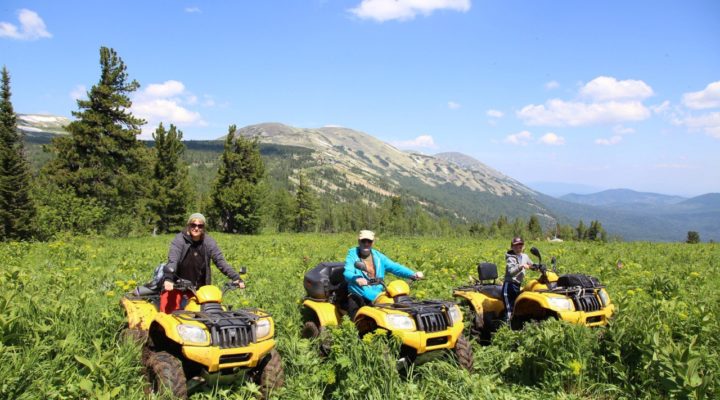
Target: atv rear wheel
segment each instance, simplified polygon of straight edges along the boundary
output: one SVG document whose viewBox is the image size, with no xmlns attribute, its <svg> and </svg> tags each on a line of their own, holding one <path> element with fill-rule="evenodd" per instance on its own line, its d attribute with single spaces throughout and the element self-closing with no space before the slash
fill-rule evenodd
<svg viewBox="0 0 720 400">
<path fill-rule="evenodd" d="M 262 370 L 258 371 L 254 380 L 261 388 L 263 398 L 267 398 L 272 391 L 283 386 L 284 382 L 284 370 L 282 364 L 281 357 L 275 348 L 270 353 L 270 358 L 264 365 Z"/>
<path fill-rule="evenodd" d="M 473 372 L 473 364 L 474 362 L 473 357 L 472 348 L 468 340 L 464 336 L 460 336 L 457 341 L 455 345 L 454 352 L 460 366 L 468 371 Z"/>
<path fill-rule="evenodd" d="M 181 361 L 172 355 L 166 352 L 154 352 L 146 355 L 146 376 L 149 385 L 148 390 L 149 394 L 171 395 L 173 397 L 181 399 L 187 399 L 187 384 Z"/>
</svg>

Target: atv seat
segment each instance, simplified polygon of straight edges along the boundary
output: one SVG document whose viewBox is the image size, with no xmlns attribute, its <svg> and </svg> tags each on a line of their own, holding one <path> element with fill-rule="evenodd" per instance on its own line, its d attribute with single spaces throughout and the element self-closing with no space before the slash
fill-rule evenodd
<svg viewBox="0 0 720 400">
<path fill-rule="evenodd" d="M 481 293 L 493 298 L 499 299 L 503 299 L 502 285 L 490 284 L 479 286 L 477 290 Z"/>
<path fill-rule="evenodd" d="M 149 296 L 155 296 L 160 294 L 160 290 L 159 288 L 155 289 L 152 288 L 147 285 L 140 285 L 136 287 L 135 292 L 134 294 L 140 297 Z"/>
</svg>

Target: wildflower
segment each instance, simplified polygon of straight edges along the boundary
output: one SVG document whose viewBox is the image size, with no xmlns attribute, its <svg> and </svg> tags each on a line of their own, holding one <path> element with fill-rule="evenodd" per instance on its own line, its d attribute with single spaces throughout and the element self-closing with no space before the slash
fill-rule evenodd
<svg viewBox="0 0 720 400">
<path fill-rule="evenodd" d="M 696 278 L 700 276 L 701 275 L 697 272 L 693 271 L 690 274 L 690 276 Z"/>
<path fill-rule="evenodd" d="M 574 375 L 579 376 L 582 370 L 582 364 L 577 360 L 572 360 L 569 364 L 568 366 Z"/>
<path fill-rule="evenodd" d="M 629 296 L 633 296 L 635 293 L 635 291 L 631 289 L 627 290 L 627 295 Z"/>
<path fill-rule="evenodd" d="M 111 297 L 115 296 L 115 291 L 111 290 L 107 292 L 106 291 L 106 295 L 109 297 Z"/>
</svg>

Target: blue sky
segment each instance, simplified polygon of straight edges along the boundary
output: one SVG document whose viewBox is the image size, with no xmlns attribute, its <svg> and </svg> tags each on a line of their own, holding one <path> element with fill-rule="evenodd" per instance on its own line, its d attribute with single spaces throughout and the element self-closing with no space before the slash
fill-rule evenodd
<svg viewBox="0 0 720 400">
<path fill-rule="evenodd" d="M 400 147 L 430 153 L 459 150 L 522 182 L 564 182 L 602 188 L 622 188 L 688 196 L 720 191 L 720 1 L 572 1 L 550 0 L 504 1 L 448 0 L 120 1 L 3 1 L 0 10 L 0 62 L 11 72 L 14 108 L 18 113 L 45 113 L 68 116 L 77 108 L 74 100 L 99 80 L 99 46 L 113 47 L 127 64 L 129 75 L 142 85 L 134 97 L 134 112 L 148 120 L 147 133 L 161 121 L 178 125 L 187 139 L 213 139 L 225 134 L 228 126 L 275 122 L 306 128 L 337 125 L 363 131 Z"/>
</svg>

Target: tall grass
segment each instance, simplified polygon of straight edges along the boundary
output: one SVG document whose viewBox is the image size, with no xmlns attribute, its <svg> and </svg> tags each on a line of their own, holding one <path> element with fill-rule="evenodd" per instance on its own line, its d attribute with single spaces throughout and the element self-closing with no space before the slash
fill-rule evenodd
<svg viewBox="0 0 720 400">
<path fill-rule="evenodd" d="M 531 325 L 521 332 L 500 328 L 489 347 L 474 344 L 475 370 L 471 373 L 462 370 L 450 356 L 412 367 L 409 373 L 399 373 L 395 367 L 396 342 L 381 335 L 359 340 L 353 326 L 347 322 L 333 330 L 333 352 L 327 359 L 318 358 L 316 344 L 299 337 L 303 273 L 321 261 L 341 260 L 355 239 L 350 235 L 311 235 L 239 236 L 216 234 L 217 239 L 231 265 L 248 265 L 247 290 L 228 293 L 228 303 L 244 306 L 258 306 L 274 314 L 279 346 L 286 372 L 286 386 L 274 395 L 290 399 L 384 398 L 389 399 L 527 398 L 716 398 L 719 392 L 718 359 L 720 246 L 716 244 L 582 243 L 536 243 L 546 257 L 557 256 L 561 272 L 584 272 L 600 277 L 619 309 L 616 317 L 607 328 L 589 329 L 554 321 Z M 171 236 L 138 239 L 66 238 L 49 243 L 1 243 L 2 267 L 0 274 L 0 398 L 27 399 L 131 399 L 144 398 L 138 346 L 118 339 L 124 320 L 118 301 L 124 292 L 148 279 L 154 266 L 164 260 Z M 426 273 L 427 279 L 412 286 L 415 294 L 422 298 L 450 298 L 452 288 L 465 283 L 479 261 L 503 262 L 505 242 L 447 238 L 389 238 L 378 241 L 377 248 L 398 261 Z M 210 388 L 193 396 L 198 399 L 228 399 L 251 398 L 259 392 L 254 384 L 241 381 L 233 386 Z M 225 278 L 214 268 L 214 283 L 222 283 Z M 623 261 L 624 269 L 616 269 L 618 259 Z"/>
</svg>

